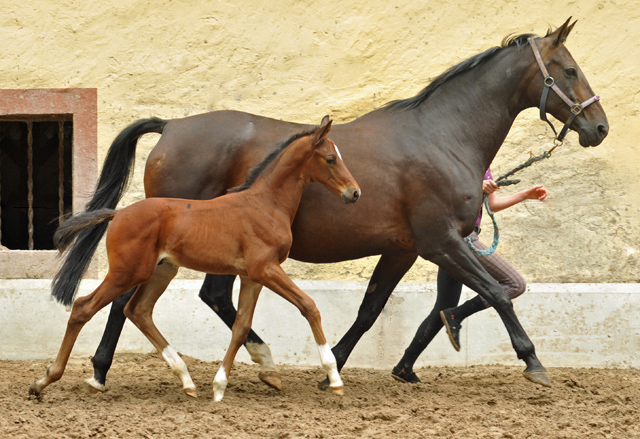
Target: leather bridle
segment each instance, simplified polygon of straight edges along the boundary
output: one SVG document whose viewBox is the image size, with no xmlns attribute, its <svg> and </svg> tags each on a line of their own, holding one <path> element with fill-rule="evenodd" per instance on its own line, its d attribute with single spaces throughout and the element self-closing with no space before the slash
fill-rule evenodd
<svg viewBox="0 0 640 439">
<path fill-rule="evenodd" d="M 534 39 L 529 39 L 536 60 L 544 77 L 544 88 L 541 96 L 540 107 L 540 119 L 548 123 L 556 136 L 555 140 L 561 144 L 575 118 L 581 113 L 583 109 L 595 102 L 600 100 L 599 96 L 595 95 L 581 103 L 575 103 L 555 84 L 555 80 L 549 73 L 543 61 Z M 548 119 L 546 115 L 546 105 L 549 89 L 552 89 L 571 109 L 571 113 L 559 135 L 553 125 Z"/>
</svg>

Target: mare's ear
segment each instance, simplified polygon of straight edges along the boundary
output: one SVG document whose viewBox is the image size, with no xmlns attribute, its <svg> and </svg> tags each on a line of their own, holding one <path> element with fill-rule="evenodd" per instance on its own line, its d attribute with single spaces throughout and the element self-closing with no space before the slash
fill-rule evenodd
<svg viewBox="0 0 640 439">
<path fill-rule="evenodd" d="M 558 45 L 565 42 L 569 34 L 575 25 L 577 20 L 570 24 L 571 18 L 573 17 L 569 17 L 565 23 L 559 28 L 554 31 L 550 36 L 553 42 L 553 45 Z"/>
<path fill-rule="evenodd" d="M 316 146 L 326 137 L 330 130 L 332 125 L 332 121 L 327 114 L 322 120 L 320 125 L 318 129 L 313 133 L 313 142 Z"/>
</svg>

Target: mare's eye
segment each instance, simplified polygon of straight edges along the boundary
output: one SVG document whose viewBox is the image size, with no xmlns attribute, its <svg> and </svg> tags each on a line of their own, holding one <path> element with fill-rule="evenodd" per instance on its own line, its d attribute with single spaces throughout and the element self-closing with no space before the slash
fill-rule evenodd
<svg viewBox="0 0 640 439">
<path fill-rule="evenodd" d="M 576 78 L 578 75 L 576 68 L 570 67 L 565 70 L 565 74 L 570 77 Z"/>
<path fill-rule="evenodd" d="M 327 164 L 330 165 L 335 165 L 336 163 L 336 158 L 334 157 L 326 157 L 325 159 Z"/>
</svg>

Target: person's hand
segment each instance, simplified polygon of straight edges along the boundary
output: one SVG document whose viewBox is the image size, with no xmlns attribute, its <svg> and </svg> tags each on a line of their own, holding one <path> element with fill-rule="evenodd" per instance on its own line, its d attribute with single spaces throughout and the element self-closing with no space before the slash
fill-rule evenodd
<svg viewBox="0 0 640 439">
<path fill-rule="evenodd" d="M 548 190 L 541 185 L 536 185 L 527 190 L 526 199 L 536 199 L 540 201 L 542 201 L 546 198 L 548 194 Z"/>
<path fill-rule="evenodd" d="M 497 190 L 499 189 L 499 187 L 495 181 L 491 180 L 483 180 L 483 182 L 482 189 L 485 194 L 489 195 L 493 193 Z"/>
</svg>

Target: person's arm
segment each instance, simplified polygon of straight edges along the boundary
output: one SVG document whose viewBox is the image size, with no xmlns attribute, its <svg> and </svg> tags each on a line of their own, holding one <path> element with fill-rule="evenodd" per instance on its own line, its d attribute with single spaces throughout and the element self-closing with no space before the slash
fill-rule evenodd
<svg viewBox="0 0 640 439">
<path fill-rule="evenodd" d="M 542 201 L 547 197 L 548 193 L 547 189 L 542 186 L 544 185 L 537 185 L 523 191 L 507 196 L 497 196 L 496 191 L 499 188 L 493 180 L 485 180 L 483 183 L 483 192 L 488 194 L 488 204 L 491 211 L 496 212 L 503 210 L 528 199 L 536 199 Z"/>
</svg>

